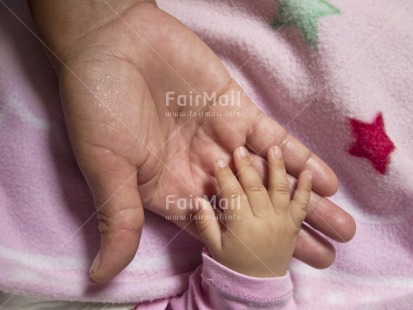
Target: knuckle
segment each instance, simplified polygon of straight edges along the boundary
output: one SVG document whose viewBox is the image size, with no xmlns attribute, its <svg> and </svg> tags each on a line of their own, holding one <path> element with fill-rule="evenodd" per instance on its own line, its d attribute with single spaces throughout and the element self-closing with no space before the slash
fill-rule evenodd
<svg viewBox="0 0 413 310">
<path fill-rule="evenodd" d="M 259 193 L 266 192 L 266 190 L 260 180 L 255 179 L 248 181 L 247 186 L 247 187 L 250 192 Z"/>
<path fill-rule="evenodd" d="M 241 193 L 235 193 L 230 195 L 227 200 L 223 201 L 222 200 L 220 204 L 224 209 L 228 209 L 233 210 L 241 208 L 241 207 L 244 203 L 248 203 L 248 199 L 247 195 L 243 192 L 239 192 Z"/>
<path fill-rule="evenodd" d="M 233 175 L 233 173 L 231 169 L 227 164 L 226 166 L 220 169 L 218 169 L 217 174 L 218 176 L 222 178 L 222 177 L 225 178 L 231 178 Z"/>
<path fill-rule="evenodd" d="M 287 193 L 283 193 L 281 194 L 272 194 L 271 196 L 271 200 L 274 206 L 278 208 L 278 207 L 282 208 L 290 206 L 290 197 Z"/>
<path fill-rule="evenodd" d="M 283 183 L 277 183 L 272 190 L 273 190 L 273 192 L 280 194 L 288 194 L 289 196 L 289 188 L 287 183 L 281 182 Z"/>
<path fill-rule="evenodd" d="M 302 182 L 299 187 L 300 188 L 295 191 L 299 190 L 297 191 L 299 191 L 303 194 L 307 194 L 307 196 L 310 192 L 311 194 L 311 186 L 309 186 L 307 182 Z"/>
<path fill-rule="evenodd" d="M 202 218 L 196 222 L 196 224 L 200 234 L 202 234 L 206 232 L 209 226 L 209 221 L 204 218 Z"/>
<path fill-rule="evenodd" d="M 104 234 L 105 233 L 110 230 L 111 223 L 110 218 L 106 216 L 103 212 L 99 211 L 97 213 L 98 225 L 99 231 Z"/>
<path fill-rule="evenodd" d="M 127 208 L 110 212 L 104 210 L 100 210 L 97 212 L 98 224 L 99 229 L 102 234 L 108 234 L 120 231 L 130 231 L 135 233 L 139 233 L 143 224 L 144 219 L 144 215 L 138 213 L 136 208 Z"/>
<path fill-rule="evenodd" d="M 245 194 L 242 189 L 238 186 L 234 185 L 228 185 L 226 191 L 227 192 L 229 196 L 236 198 L 245 196 Z"/>
<path fill-rule="evenodd" d="M 294 198 L 295 201 L 299 208 L 303 211 L 307 212 L 308 208 L 308 199 L 302 196 L 304 195 L 296 194 Z"/>
</svg>

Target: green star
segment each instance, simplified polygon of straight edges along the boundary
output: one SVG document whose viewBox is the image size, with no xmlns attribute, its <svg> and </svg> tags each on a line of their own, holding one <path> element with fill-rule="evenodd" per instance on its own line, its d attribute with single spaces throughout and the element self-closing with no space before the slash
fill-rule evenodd
<svg viewBox="0 0 413 310">
<path fill-rule="evenodd" d="M 273 22 L 272 26 L 277 29 L 288 26 L 293 26 L 297 27 L 311 47 L 316 47 L 318 39 L 317 37 L 318 27 L 318 20 L 319 18 L 340 13 L 339 9 L 333 6 L 326 1 L 322 0 L 279 0 L 278 13 Z"/>
</svg>

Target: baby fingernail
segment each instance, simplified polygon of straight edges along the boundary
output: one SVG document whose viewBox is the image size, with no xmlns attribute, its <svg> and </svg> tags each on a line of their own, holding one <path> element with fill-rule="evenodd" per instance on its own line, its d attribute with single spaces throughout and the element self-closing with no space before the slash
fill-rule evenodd
<svg viewBox="0 0 413 310">
<path fill-rule="evenodd" d="M 207 207 L 206 200 L 202 198 L 201 199 L 200 197 L 196 199 L 196 204 L 197 208 L 202 209 L 206 209 Z"/>
<path fill-rule="evenodd" d="M 226 166 L 226 162 L 222 159 L 218 159 L 216 162 L 217 166 L 220 168 L 222 168 Z"/>
<path fill-rule="evenodd" d="M 273 150 L 274 155 L 276 158 L 280 158 L 282 157 L 282 153 L 279 147 L 277 146 L 275 146 Z"/>
<path fill-rule="evenodd" d="M 247 149 L 243 146 L 242 145 L 239 149 L 239 153 L 241 157 L 247 157 L 248 153 Z"/>
</svg>

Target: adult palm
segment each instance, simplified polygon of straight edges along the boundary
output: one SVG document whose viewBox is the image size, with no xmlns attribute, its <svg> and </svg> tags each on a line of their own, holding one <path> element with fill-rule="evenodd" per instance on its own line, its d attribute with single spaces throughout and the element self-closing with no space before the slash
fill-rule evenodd
<svg viewBox="0 0 413 310">
<path fill-rule="evenodd" d="M 95 12 L 106 17 L 89 28 L 86 14 L 77 12 L 79 23 L 68 22 L 65 26 L 50 31 L 48 22 L 42 22 L 42 7 L 31 6 L 41 31 L 60 60 L 59 73 L 62 102 L 73 149 L 80 167 L 91 189 L 96 205 L 102 239 L 101 248 L 91 275 L 95 281 L 107 281 L 120 272 L 133 258 L 138 247 L 144 219 L 143 207 L 163 216 L 170 214 L 181 215 L 186 218 L 175 221 L 195 234 L 194 225 L 188 217 L 192 212 L 189 203 L 192 197 L 215 194 L 216 190 L 212 167 L 218 158 L 230 159 L 235 148 L 245 144 L 254 154 L 254 162 L 264 178 L 265 174 L 265 155 L 271 145 L 278 145 L 282 147 L 289 174 L 296 176 L 305 168 L 314 171 L 314 190 L 323 195 L 333 194 L 339 185 L 334 174 L 323 162 L 266 115 L 259 111 L 229 74 L 216 56 L 196 35 L 174 18 L 157 8 L 153 2 L 139 2 L 121 11 L 109 2 L 101 2 Z M 313 193 L 311 210 L 318 208 L 317 217 L 309 217 L 308 221 L 312 226 L 339 241 L 347 241 L 354 234 L 354 222 L 350 216 L 324 198 Z M 334 260 L 334 247 L 317 235 L 303 232 L 297 244 L 295 256 L 316 267 L 325 267 Z M 205 94 L 229 99 L 229 105 L 216 104 L 211 100 L 195 105 L 195 96 Z M 72 7 L 66 12 L 61 1 L 60 8 L 54 4 L 54 16 L 74 14 Z M 67 41 L 58 37 L 67 32 L 72 33 Z M 178 199 L 186 199 L 187 207 L 177 204 Z M 64 18 L 59 25 L 66 23 Z"/>
</svg>

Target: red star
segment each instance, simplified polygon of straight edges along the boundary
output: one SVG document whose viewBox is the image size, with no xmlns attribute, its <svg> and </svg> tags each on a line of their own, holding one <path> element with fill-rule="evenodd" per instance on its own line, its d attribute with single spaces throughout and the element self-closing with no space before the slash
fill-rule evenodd
<svg viewBox="0 0 413 310">
<path fill-rule="evenodd" d="M 350 148 L 348 152 L 352 155 L 366 158 L 371 161 L 376 170 L 382 174 L 385 174 L 390 158 L 390 154 L 395 148 L 394 144 L 387 135 L 385 131 L 382 113 L 380 111 L 372 123 L 368 123 L 362 122 L 356 119 L 349 119 L 350 123 L 352 127 L 353 135 L 356 139 L 356 140 Z"/>
</svg>

